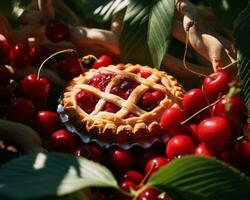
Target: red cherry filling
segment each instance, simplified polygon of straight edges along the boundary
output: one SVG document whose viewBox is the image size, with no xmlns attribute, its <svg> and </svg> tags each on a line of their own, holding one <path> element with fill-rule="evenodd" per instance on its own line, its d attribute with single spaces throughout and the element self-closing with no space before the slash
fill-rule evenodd
<svg viewBox="0 0 250 200">
<path fill-rule="evenodd" d="M 129 113 L 127 117 L 124 118 L 129 118 L 138 117 L 138 115 L 131 113 Z"/>
<path fill-rule="evenodd" d="M 115 113 L 119 111 L 120 109 L 120 107 L 116 106 L 116 105 L 109 102 L 107 102 L 107 104 L 106 102 L 103 110 L 111 113 Z"/>
<path fill-rule="evenodd" d="M 89 91 L 82 89 L 81 91 L 76 94 L 75 99 L 77 103 L 78 106 L 83 110 L 88 113 L 90 113 L 94 110 L 95 106 L 99 100 L 99 98 L 97 97 Z"/>
<path fill-rule="evenodd" d="M 149 72 L 142 70 L 138 70 L 134 72 L 139 75 L 141 77 L 147 79 L 151 74 Z"/>
<path fill-rule="evenodd" d="M 119 84 L 111 89 L 111 93 L 119 96 L 124 99 L 128 99 L 129 96 L 132 92 L 139 84 L 135 81 L 131 79 L 127 78 L 125 78 L 121 80 Z"/>
<path fill-rule="evenodd" d="M 96 88 L 102 91 L 104 91 L 106 87 L 115 74 L 111 72 L 99 72 L 101 73 L 97 73 L 90 79 L 88 84 L 91 85 Z"/>
<path fill-rule="evenodd" d="M 150 90 L 146 92 L 145 92 L 140 99 L 138 103 L 138 106 L 147 111 L 151 111 L 153 109 L 159 104 L 161 100 L 165 98 L 165 94 L 162 91 L 158 90 Z"/>
</svg>

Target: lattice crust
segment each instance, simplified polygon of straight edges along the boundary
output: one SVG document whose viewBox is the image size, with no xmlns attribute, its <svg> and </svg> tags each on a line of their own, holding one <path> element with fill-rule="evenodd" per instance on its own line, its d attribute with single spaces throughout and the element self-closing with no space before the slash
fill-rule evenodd
<svg viewBox="0 0 250 200">
<path fill-rule="evenodd" d="M 183 94 L 183 90 L 174 77 L 168 75 L 164 72 L 145 66 L 126 64 L 122 70 L 119 66 L 111 65 L 108 67 L 104 67 L 97 69 L 92 69 L 82 74 L 78 77 L 72 80 L 68 87 L 65 89 L 61 103 L 64 107 L 65 112 L 74 122 L 80 129 L 88 131 L 89 134 L 100 135 L 107 139 L 121 140 L 132 136 L 136 138 L 143 137 L 150 134 L 159 127 L 159 121 L 164 109 L 171 107 L 180 107 Z M 150 88 L 152 89 L 159 90 L 166 94 L 165 98 L 151 111 L 148 112 L 144 110 L 137 105 L 141 96 Z M 100 99 L 92 112 L 88 114 L 77 105 L 75 98 L 76 95 L 81 89 L 88 90 Z M 122 78 L 128 78 L 140 83 L 132 92 L 127 100 L 110 93 L 112 87 L 117 85 Z M 113 72 L 115 75 L 108 84 L 104 92 L 86 83 L 98 72 Z M 116 113 L 112 113 L 105 111 L 101 111 L 106 102 L 112 103 L 122 108 Z M 143 70 L 152 74 L 146 79 L 135 73 L 132 73 L 138 70 Z M 138 117 L 126 118 L 129 113 L 132 113 L 138 115 Z M 119 136 L 119 138 L 114 138 L 114 136 Z"/>
</svg>

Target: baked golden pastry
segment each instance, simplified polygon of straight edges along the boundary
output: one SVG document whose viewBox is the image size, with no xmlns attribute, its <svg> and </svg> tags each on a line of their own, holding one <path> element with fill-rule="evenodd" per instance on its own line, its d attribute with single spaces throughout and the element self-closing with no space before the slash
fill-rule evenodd
<svg viewBox="0 0 250 200">
<path fill-rule="evenodd" d="M 150 142 L 156 138 L 161 137 L 160 118 L 164 110 L 171 107 L 180 107 L 184 92 L 182 87 L 180 86 L 175 78 L 162 71 L 146 66 L 128 64 L 126 65 L 119 64 L 90 70 L 73 79 L 66 88 L 62 96 L 61 103 L 68 118 L 77 130 L 91 138 L 108 144 L 115 143 L 128 143 L 126 144 Z"/>
</svg>

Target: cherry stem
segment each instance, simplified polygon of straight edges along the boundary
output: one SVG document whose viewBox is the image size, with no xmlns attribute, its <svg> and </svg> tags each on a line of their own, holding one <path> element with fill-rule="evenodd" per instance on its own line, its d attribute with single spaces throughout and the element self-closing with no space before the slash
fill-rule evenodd
<svg viewBox="0 0 250 200">
<path fill-rule="evenodd" d="M 187 52 L 188 50 L 189 36 L 190 28 L 195 24 L 191 24 L 193 25 L 190 25 L 186 31 L 188 32 L 186 32 L 186 36 L 185 49 L 183 59 L 183 64 L 185 68 L 185 69 L 198 76 L 202 77 L 206 77 L 206 75 L 195 71 L 189 68 L 186 63 Z"/>
<path fill-rule="evenodd" d="M 221 70 L 225 70 L 235 64 L 239 62 L 240 60 L 239 59 L 225 66 L 220 68 Z"/>
<path fill-rule="evenodd" d="M 65 49 L 67 50 L 62 50 L 55 53 L 50 56 L 43 61 L 38 70 L 37 76 L 37 80 L 39 80 L 40 76 L 40 73 L 42 68 L 49 60 L 55 56 L 60 55 L 58 54 L 71 53 L 76 53 L 76 50 L 72 49 Z"/>
<path fill-rule="evenodd" d="M 157 164 L 156 162 L 153 162 L 153 164 L 151 168 L 148 172 L 144 177 L 143 179 L 138 186 L 141 187 L 145 184 L 149 177 L 152 173 Z"/>
<path fill-rule="evenodd" d="M 119 187 L 116 189 L 122 194 L 126 196 L 132 197 L 135 195 L 131 192 L 129 192 L 131 193 L 127 192 Z"/>
<path fill-rule="evenodd" d="M 200 113 L 209 108 L 213 106 L 218 102 L 221 100 L 219 99 L 216 100 L 216 101 L 205 107 L 200 110 L 188 118 L 179 124 L 181 124 L 182 125 L 189 121 L 190 120 L 194 117 L 198 115 Z"/>
</svg>

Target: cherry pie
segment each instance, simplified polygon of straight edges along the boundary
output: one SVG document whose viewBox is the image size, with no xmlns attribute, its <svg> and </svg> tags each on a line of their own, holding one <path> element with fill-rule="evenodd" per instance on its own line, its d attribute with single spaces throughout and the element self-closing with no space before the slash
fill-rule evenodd
<svg viewBox="0 0 250 200">
<path fill-rule="evenodd" d="M 125 65 L 120 64 L 96 69 L 92 69 L 82 74 L 78 77 L 72 80 L 68 87 L 64 91 L 61 101 L 65 113 L 69 119 L 77 128 L 82 134 L 86 134 L 90 137 L 102 142 L 111 144 L 116 143 L 141 143 L 153 141 L 155 137 L 161 137 L 161 129 L 159 123 L 162 113 L 166 108 L 173 107 L 180 107 L 184 91 L 173 77 L 168 75 L 164 72 L 146 66 L 134 65 L 129 64 Z"/>
</svg>

